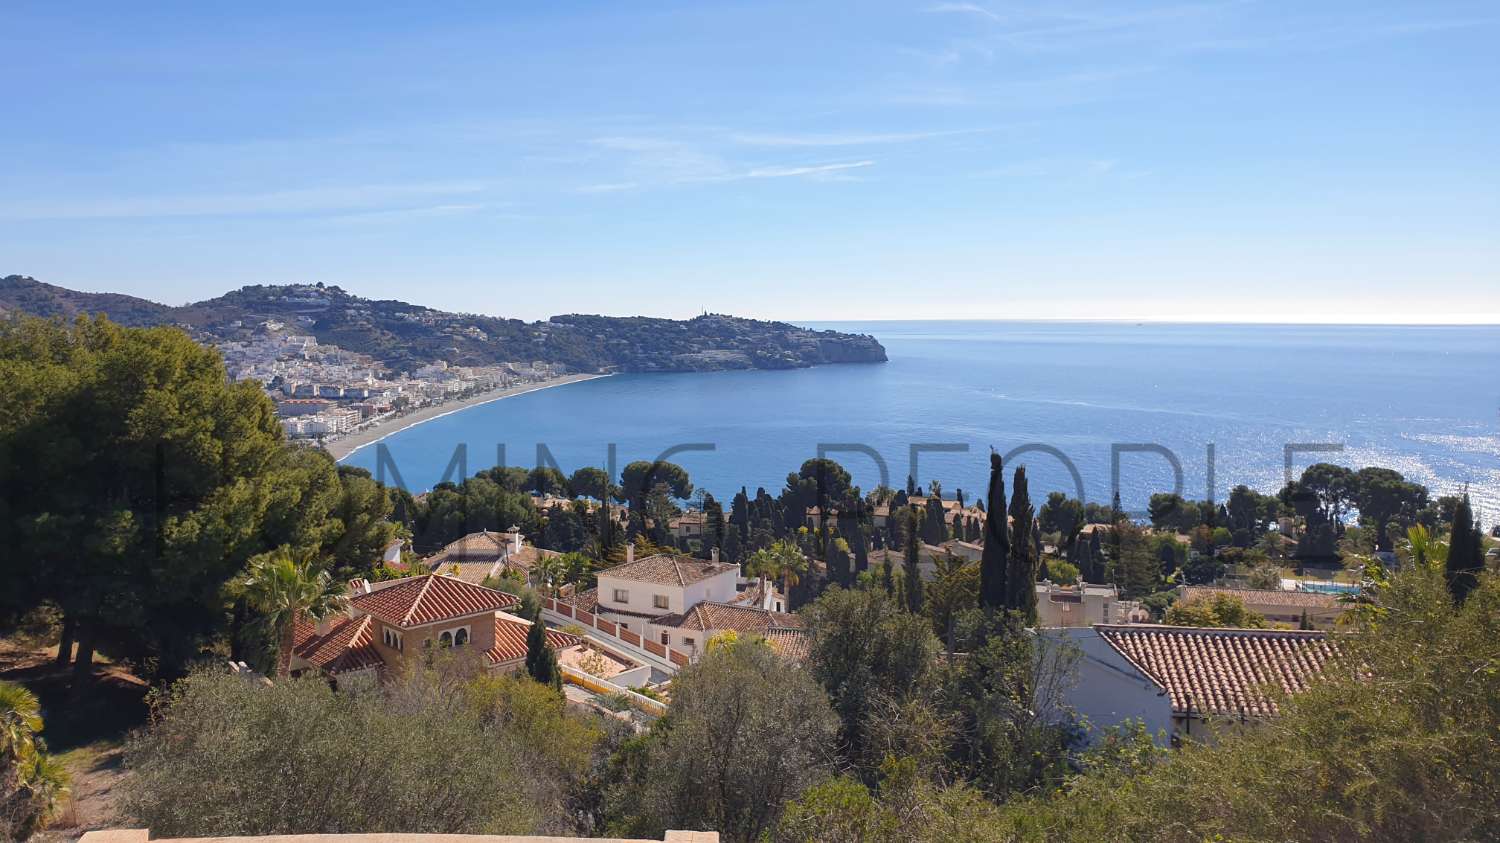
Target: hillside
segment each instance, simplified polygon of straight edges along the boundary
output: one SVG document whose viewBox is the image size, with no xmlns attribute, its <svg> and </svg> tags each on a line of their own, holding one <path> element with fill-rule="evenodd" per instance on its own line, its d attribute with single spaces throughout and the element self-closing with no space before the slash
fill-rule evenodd
<svg viewBox="0 0 1500 843">
<path fill-rule="evenodd" d="M 687 320 L 566 314 L 539 322 L 446 312 L 399 301 L 363 299 L 332 285 L 248 286 L 205 301 L 176 308 L 121 294 L 77 292 L 13 274 L 0 280 L 0 310 L 68 318 L 80 313 L 101 313 L 127 325 L 177 324 L 192 331 L 205 341 L 243 340 L 277 322 L 287 331 L 315 336 L 318 341 L 373 356 L 394 370 L 404 370 L 439 359 L 455 365 L 485 365 L 514 361 L 544 361 L 586 372 L 610 370 L 634 372 L 796 368 L 828 363 L 885 362 L 885 350 L 874 337 L 800 328 L 786 323 L 706 315 Z"/>
</svg>

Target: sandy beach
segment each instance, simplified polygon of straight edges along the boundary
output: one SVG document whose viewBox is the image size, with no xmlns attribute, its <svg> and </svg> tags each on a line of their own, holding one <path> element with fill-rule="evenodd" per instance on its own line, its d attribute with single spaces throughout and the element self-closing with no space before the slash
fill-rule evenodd
<svg viewBox="0 0 1500 843">
<path fill-rule="evenodd" d="M 599 374 L 571 374 L 487 392 L 461 400 L 449 401 L 436 405 L 425 406 L 399 417 L 387 420 L 324 445 L 325 449 L 337 460 L 342 460 L 361 448 L 380 441 L 396 433 L 419 424 L 476 406 L 543 389 L 608 376 Z"/>
</svg>

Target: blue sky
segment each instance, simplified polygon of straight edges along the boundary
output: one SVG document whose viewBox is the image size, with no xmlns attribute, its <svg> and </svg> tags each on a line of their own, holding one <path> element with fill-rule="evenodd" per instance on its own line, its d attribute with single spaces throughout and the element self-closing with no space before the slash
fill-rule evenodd
<svg viewBox="0 0 1500 843">
<path fill-rule="evenodd" d="M 181 304 L 249 283 L 325 281 L 364 295 L 530 319 L 567 311 L 688 316 L 704 310 L 777 318 L 1141 318 L 1231 321 L 1500 321 L 1500 9 L 1492 2 L 818 3 L 475 3 L 371 9 L 374 4 L 6 4 L 0 8 L 0 272 Z"/>
</svg>

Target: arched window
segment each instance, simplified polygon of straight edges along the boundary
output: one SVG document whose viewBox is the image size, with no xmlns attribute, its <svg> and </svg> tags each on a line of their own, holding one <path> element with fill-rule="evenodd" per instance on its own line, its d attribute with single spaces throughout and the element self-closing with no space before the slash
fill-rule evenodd
<svg viewBox="0 0 1500 843">
<path fill-rule="evenodd" d="M 461 646 L 469 642 L 469 634 L 467 628 L 460 628 L 455 632 L 453 641 L 455 646 Z"/>
<path fill-rule="evenodd" d="M 443 631 L 439 637 L 439 647 L 450 647 L 453 643 L 453 635 L 448 631 Z"/>
</svg>

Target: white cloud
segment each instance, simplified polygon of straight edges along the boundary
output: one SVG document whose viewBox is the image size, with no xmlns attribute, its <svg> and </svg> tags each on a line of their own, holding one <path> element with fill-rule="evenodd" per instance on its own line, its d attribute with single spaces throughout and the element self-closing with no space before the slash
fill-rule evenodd
<svg viewBox="0 0 1500 843">
<path fill-rule="evenodd" d="M 936 4 L 927 10 L 934 13 L 954 13 L 975 15 L 998 23 L 1004 20 L 1001 16 L 990 10 L 973 3 L 948 2 Z"/>
<path fill-rule="evenodd" d="M 772 147 L 835 147 L 909 143 L 939 138 L 994 131 L 990 129 L 963 129 L 957 130 L 886 133 L 809 134 L 732 133 L 729 140 L 742 145 Z"/>
<path fill-rule="evenodd" d="M 778 178 L 808 176 L 820 176 L 855 169 L 860 169 L 872 166 L 877 162 L 871 160 L 856 161 L 804 166 L 759 167 L 742 174 L 742 178 Z"/>
</svg>

